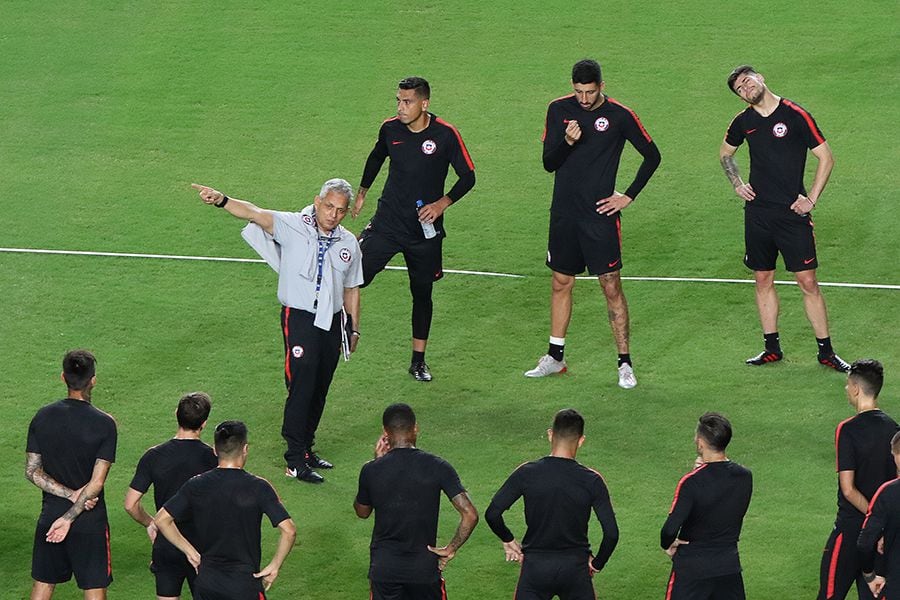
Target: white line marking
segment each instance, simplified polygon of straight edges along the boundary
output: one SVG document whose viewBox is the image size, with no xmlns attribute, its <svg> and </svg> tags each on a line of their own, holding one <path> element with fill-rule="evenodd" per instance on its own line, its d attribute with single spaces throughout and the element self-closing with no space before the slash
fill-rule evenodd
<svg viewBox="0 0 900 600">
<path fill-rule="evenodd" d="M 13 253 L 67 255 L 157 259 L 247 263 L 265 263 L 262 259 L 156 254 L 43 249 L 23 248 L 0 248 L 0 252 Z M 744 279 L 681 277 L 655 277 L 623 276 L 622 280 L 637 281 L 725 283 L 754 284 L 754 280 Z M 819 286 L 873 289 L 900 290 L 900 285 L 834 282 L 819 282 Z M 444 269 L 444 273 L 512 278 L 526 278 L 527 276 L 519 274 L 477 271 Z M 796 281 L 784 281 L 776 280 L 775 283 L 781 285 L 797 285 Z M 386 269 L 406 271 L 406 267 L 396 266 L 387 266 Z M 594 280 L 594 276 L 580 276 L 575 279 Z"/>
</svg>

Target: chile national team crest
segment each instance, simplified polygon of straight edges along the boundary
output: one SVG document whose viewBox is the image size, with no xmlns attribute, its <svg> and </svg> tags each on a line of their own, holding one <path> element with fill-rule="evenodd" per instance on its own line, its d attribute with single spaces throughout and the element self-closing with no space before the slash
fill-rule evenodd
<svg viewBox="0 0 900 600">
<path fill-rule="evenodd" d="M 348 248 L 342 248 L 339 253 L 339 257 L 342 261 L 346 263 L 350 262 L 352 257 L 351 252 Z"/>
<path fill-rule="evenodd" d="M 437 144 L 433 140 L 429 139 L 422 143 L 421 148 L 423 153 L 427 155 L 431 155 L 435 152 L 437 148 Z"/>
<path fill-rule="evenodd" d="M 788 131 L 786 124 L 782 122 L 778 122 L 772 127 L 772 132 L 775 137 L 781 138 L 785 137 Z"/>
<path fill-rule="evenodd" d="M 595 120 L 594 125 L 595 129 L 600 132 L 606 131 L 609 126 L 609 120 L 605 117 L 600 117 Z"/>
<path fill-rule="evenodd" d="M 296 345 L 291 348 L 291 353 L 294 358 L 299 359 L 304 355 L 304 349 L 302 346 Z"/>
</svg>

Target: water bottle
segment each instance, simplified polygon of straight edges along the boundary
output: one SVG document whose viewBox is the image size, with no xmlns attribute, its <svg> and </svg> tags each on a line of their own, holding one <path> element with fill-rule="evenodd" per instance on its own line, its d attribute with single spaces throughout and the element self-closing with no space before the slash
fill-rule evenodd
<svg viewBox="0 0 900 600">
<path fill-rule="evenodd" d="M 433 223 L 420 222 L 425 239 L 430 239 L 436 237 L 436 231 Z M 422 199 L 416 201 L 417 214 L 420 209 L 425 205 Z"/>
</svg>

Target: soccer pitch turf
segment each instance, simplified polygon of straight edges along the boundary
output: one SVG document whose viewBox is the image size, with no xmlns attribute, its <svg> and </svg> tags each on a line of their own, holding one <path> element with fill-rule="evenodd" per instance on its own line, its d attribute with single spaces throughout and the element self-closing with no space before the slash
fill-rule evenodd
<svg viewBox="0 0 900 600">
<path fill-rule="evenodd" d="M 834 426 L 852 413 L 844 398 L 843 377 L 819 367 L 797 288 L 782 287 L 781 335 L 787 360 L 763 369 L 748 369 L 741 361 L 761 348 L 751 285 L 626 280 L 638 388 L 625 392 L 615 386 L 615 353 L 597 283 L 579 281 L 568 341 L 569 374 L 536 382 L 521 377 L 547 346 L 549 273 L 543 265 L 552 177 L 540 168 L 540 139 L 547 102 L 569 92 L 568 69 L 585 55 L 602 62 L 608 93 L 636 111 L 661 149 L 663 165 L 623 218 L 625 276 L 750 278 L 741 264 L 743 217 L 717 162 L 717 150 L 729 121 L 743 106 L 723 84 L 729 69 L 746 61 L 758 67 L 774 91 L 810 109 L 835 152 L 836 168 L 815 214 L 822 281 L 899 284 L 896 110 L 898 85 L 896 2 L 733 5 L 719 2 L 504 3 L 367 3 L 0 3 L 0 195 L 6 208 L 0 246 L 187 255 L 255 257 L 239 237 L 240 223 L 199 202 L 188 183 L 198 180 L 273 209 L 305 206 L 328 176 L 357 182 L 381 121 L 393 113 L 395 81 L 411 73 L 426 76 L 433 86 L 432 111 L 461 129 L 479 176 L 474 192 L 448 211 L 445 268 L 523 274 L 517 280 L 452 274 L 435 287 L 435 316 L 428 356 L 436 381 L 419 385 L 408 378 L 409 301 L 405 272 L 385 271 L 362 295 L 362 343 L 352 361 L 338 368 L 318 438 L 321 453 L 339 465 L 318 488 L 283 479 L 281 346 L 274 276 L 266 265 L 0 253 L 2 418 L 0 598 L 22 598 L 28 594 L 31 541 L 41 493 L 23 478 L 25 431 L 36 409 L 65 393 L 57 377 L 63 351 L 82 346 L 94 350 L 99 361 L 95 403 L 119 421 L 119 452 L 106 487 L 112 536 L 113 598 L 153 597 L 147 537 L 120 507 L 140 453 L 175 433 L 174 408 L 181 393 L 201 388 L 213 396 L 212 422 L 239 417 L 251 428 L 249 470 L 272 481 L 298 525 L 298 541 L 269 598 L 364 599 L 371 521 L 359 521 L 351 511 L 359 466 L 371 456 L 384 406 L 397 400 L 415 407 L 422 431 L 419 446 L 452 462 L 481 512 L 514 467 L 548 452 L 544 432 L 555 410 L 570 405 L 586 415 L 588 440 L 577 458 L 605 475 L 619 521 L 621 544 L 595 583 L 600 599 L 663 594 L 670 564 L 657 545 L 676 482 L 693 462 L 692 431 L 698 415 L 709 409 L 726 413 L 736 429 L 729 456 L 754 470 L 755 488 L 740 544 L 749 598 L 811 597 L 817 588 L 819 559 L 835 513 Z M 900 307 L 897 290 L 825 288 L 836 348 L 847 360 L 874 355 L 888 371 L 882 406 L 897 418 Z M 450 599 L 509 598 L 519 569 L 503 562 L 501 545 L 482 521 L 445 574 Z M 445 501 L 438 541 L 449 541 L 458 518 Z M 359 219 L 344 224 L 357 233 L 372 214 L 384 171 Z M 626 147 L 618 187 L 627 186 L 639 161 Z M 522 537 L 521 502 L 508 513 L 511 528 Z M 275 535 L 264 526 L 263 559 L 274 551 Z M 82 596 L 71 582 L 57 589 L 57 599 Z M 737 161 L 747 173 L 747 150 L 740 148 Z M 591 539 L 595 548 L 601 532 L 592 522 Z"/>
</svg>

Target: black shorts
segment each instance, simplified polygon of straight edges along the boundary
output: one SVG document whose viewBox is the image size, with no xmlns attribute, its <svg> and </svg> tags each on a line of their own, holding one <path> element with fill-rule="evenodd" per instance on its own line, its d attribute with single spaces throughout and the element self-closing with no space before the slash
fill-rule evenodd
<svg viewBox="0 0 900 600">
<path fill-rule="evenodd" d="M 432 583 L 395 583 L 370 581 L 370 600 L 446 600 L 447 597 L 443 577 L 440 580 Z"/>
<path fill-rule="evenodd" d="M 740 572 L 734 574 L 698 579 L 688 579 L 680 576 L 673 570 L 670 576 L 665 597 L 666 600 L 746 600 L 742 576 Z"/>
<path fill-rule="evenodd" d="M 402 253 L 407 267 L 409 277 L 411 281 L 429 283 L 439 280 L 443 277 L 442 262 L 442 236 L 439 235 L 431 239 L 411 240 L 404 240 L 393 234 L 376 230 L 371 223 L 362 232 L 359 239 L 362 255 L 364 282 L 361 287 L 366 287 L 397 253 Z"/>
<path fill-rule="evenodd" d="M 90 589 L 107 588 L 113 580 L 112 575 L 109 536 L 109 528 L 99 532 L 86 532 L 70 531 L 62 543 L 50 543 L 46 541 L 46 535 L 51 523 L 43 523 L 39 521 L 35 532 L 32 563 L 32 578 L 37 581 L 50 584 L 62 583 L 70 580 L 73 574 L 80 589 Z"/>
<path fill-rule="evenodd" d="M 547 259 L 546 265 L 555 272 L 573 276 L 582 273 L 586 267 L 590 275 L 600 275 L 622 269 L 621 242 L 621 220 L 619 214 L 611 218 L 595 219 L 582 219 L 551 213 L 550 218 Z"/>
<path fill-rule="evenodd" d="M 562 600 L 595 600 L 596 596 L 592 583 L 588 562 L 590 557 L 587 553 L 555 554 L 529 553 L 523 560 L 514 600 L 549 600 L 557 595 Z"/>
<path fill-rule="evenodd" d="M 176 597 L 181 595 L 184 582 L 187 581 L 190 589 L 193 589 L 193 583 L 196 576 L 196 572 L 182 552 L 169 544 L 155 544 L 152 553 L 152 559 L 149 570 L 154 574 L 156 582 L 156 595 L 164 597 Z"/>
<path fill-rule="evenodd" d="M 262 580 L 253 577 L 252 573 L 221 570 L 203 566 L 202 561 L 200 571 L 194 581 L 193 596 L 194 600 L 265 600 L 266 597 L 263 588 Z"/>
<path fill-rule="evenodd" d="M 794 272 L 814 269 L 818 267 L 812 218 L 808 215 L 801 216 L 789 211 L 775 211 L 764 209 L 751 210 L 745 207 L 745 255 L 744 262 L 747 267 L 755 271 L 775 271 L 777 255 L 781 252 L 787 271 Z"/>
</svg>

